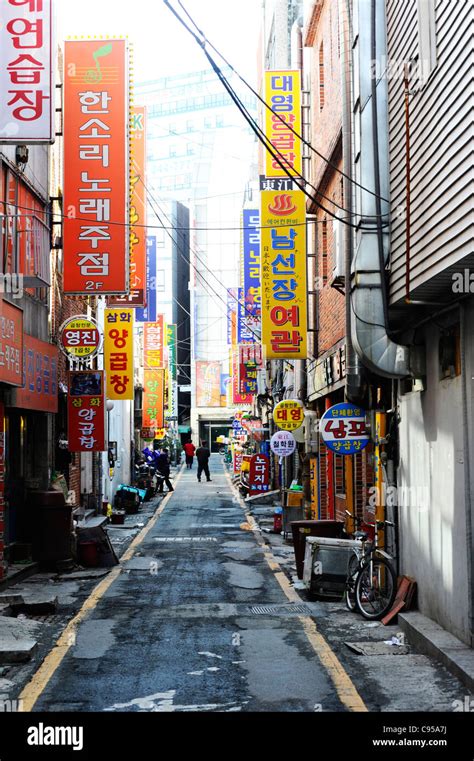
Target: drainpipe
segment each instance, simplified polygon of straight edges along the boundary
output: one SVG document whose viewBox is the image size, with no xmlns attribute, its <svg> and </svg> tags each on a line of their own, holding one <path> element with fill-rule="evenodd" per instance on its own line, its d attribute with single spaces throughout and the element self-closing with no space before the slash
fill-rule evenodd
<svg viewBox="0 0 474 761">
<path fill-rule="evenodd" d="M 360 180 L 362 185 L 373 189 L 375 195 L 362 190 L 358 194 L 358 207 L 356 211 L 365 229 L 372 225 L 373 229 L 359 230 L 356 251 L 352 267 L 351 309 L 353 318 L 352 327 L 352 340 L 356 351 L 363 364 L 379 376 L 390 378 L 417 377 L 424 374 L 424 357 L 418 348 L 396 344 L 389 336 L 387 287 L 385 279 L 389 253 L 389 206 L 388 105 L 388 92 L 387 79 L 383 76 L 377 81 L 375 73 L 378 68 L 376 62 L 382 63 L 386 61 L 385 0 L 371 0 L 370 4 L 357 0 L 359 12 L 358 16 L 359 24 L 357 44 L 353 54 L 359 56 L 360 95 L 357 105 L 360 127 Z"/>
<path fill-rule="evenodd" d="M 460 338 L 461 362 L 463 432 L 464 458 L 464 476 L 466 536 L 467 576 L 468 598 L 467 602 L 470 638 L 470 645 L 472 648 L 474 641 L 474 605 L 473 588 L 474 566 L 474 553 L 472 523 L 471 463 L 470 424 L 472 413 L 469 409 L 468 397 L 471 386 L 472 374 L 467 365 L 467 345 L 470 323 L 467 304 L 460 304 L 460 322 L 461 334 Z"/>
<path fill-rule="evenodd" d="M 351 217 L 353 201 L 351 176 L 352 172 L 352 116 L 351 112 L 352 94 L 352 65 L 350 50 L 352 36 L 351 21 L 351 0 L 339 0 L 339 23 L 341 62 L 342 103 L 342 125 L 343 167 L 344 175 L 343 180 L 344 206 Z M 364 377 L 364 369 L 354 349 L 351 337 L 351 309 L 350 296 L 351 270 L 353 254 L 353 230 L 347 225 L 343 225 L 343 236 L 345 271 L 345 331 L 346 349 L 345 353 L 346 369 L 346 386 L 345 393 L 346 399 L 356 404 L 363 405 L 367 390 L 367 386 Z"/>
</svg>

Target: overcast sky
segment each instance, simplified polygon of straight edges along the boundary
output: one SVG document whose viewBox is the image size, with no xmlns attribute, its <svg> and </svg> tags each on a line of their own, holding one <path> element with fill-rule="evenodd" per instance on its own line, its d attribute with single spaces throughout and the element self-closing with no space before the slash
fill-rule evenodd
<svg viewBox="0 0 474 761">
<path fill-rule="evenodd" d="M 57 0 L 58 32 L 59 42 L 69 36 L 127 36 L 134 44 L 135 82 L 208 67 L 208 63 L 202 51 L 188 33 L 183 29 L 162 0 L 82 0 L 75 2 L 68 0 Z M 261 0 L 182 0 L 183 4 L 209 39 L 244 76 L 255 76 L 257 43 L 261 16 Z M 184 16 L 177 0 L 171 0 L 174 7 Z"/>
</svg>

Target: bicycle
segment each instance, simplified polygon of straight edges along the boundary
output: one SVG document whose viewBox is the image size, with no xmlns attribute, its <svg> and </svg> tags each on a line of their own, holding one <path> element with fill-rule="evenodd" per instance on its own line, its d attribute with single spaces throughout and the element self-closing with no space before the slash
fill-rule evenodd
<svg viewBox="0 0 474 761">
<path fill-rule="evenodd" d="M 346 605 L 350 611 L 358 610 L 364 618 L 371 620 L 381 619 L 392 607 L 397 592 L 397 578 L 391 562 L 391 556 L 383 550 L 377 547 L 376 540 L 372 542 L 368 538 L 367 532 L 357 530 L 354 534 L 354 538 L 361 541 L 361 548 L 355 548 L 348 564 L 348 572 L 346 581 L 345 598 Z M 389 520 L 376 524 L 377 528 L 386 525 L 394 526 Z M 355 520 L 356 524 L 360 525 L 362 521 L 346 511 L 346 514 Z"/>
</svg>

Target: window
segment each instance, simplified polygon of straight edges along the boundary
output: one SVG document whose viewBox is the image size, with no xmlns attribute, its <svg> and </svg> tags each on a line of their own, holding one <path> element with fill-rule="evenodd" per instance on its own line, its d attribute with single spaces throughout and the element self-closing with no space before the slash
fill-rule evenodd
<svg viewBox="0 0 474 761">
<path fill-rule="evenodd" d="M 453 378 L 461 374 L 460 328 L 460 324 L 458 323 L 445 330 L 441 333 L 439 340 L 439 353 L 440 381 L 449 378 Z"/>
<path fill-rule="evenodd" d="M 324 55 L 324 44 L 325 43 L 321 42 L 319 50 L 319 108 L 320 112 L 323 110 L 325 101 L 325 86 Z"/>
<path fill-rule="evenodd" d="M 164 292 L 165 290 L 165 270 L 157 270 L 156 275 L 156 291 L 159 292 Z"/>
<path fill-rule="evenodd" d="M 426 83 L 437 64 L 436 31 L 435 0 L 417 0 L 418 32 L 418 56 L 419 78 L 422 85 Z"/>
</svg>

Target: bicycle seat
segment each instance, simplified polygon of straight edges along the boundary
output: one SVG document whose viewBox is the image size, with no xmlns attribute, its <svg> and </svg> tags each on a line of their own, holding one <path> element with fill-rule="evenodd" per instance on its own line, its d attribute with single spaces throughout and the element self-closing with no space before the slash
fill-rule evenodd
<svg viewBox="0 0 474 761">
<path fill-rule="evenodd" d="M 368 536 L 367 532 L 358 530 L 354 534 L 354 539 L 359 540 L 366 540 Z"/>
</svg>

